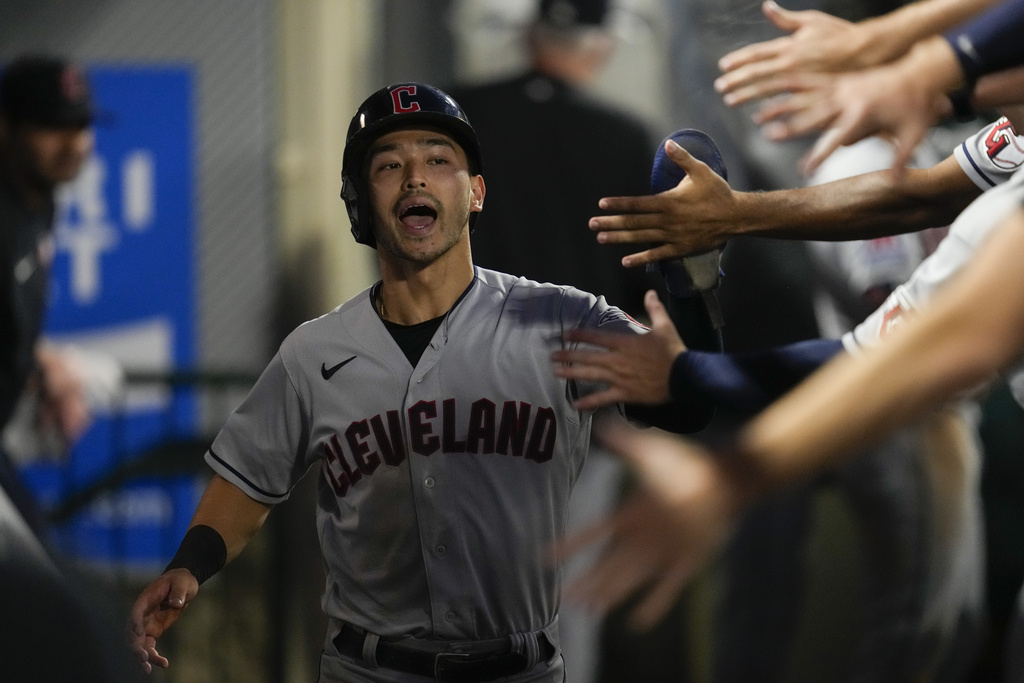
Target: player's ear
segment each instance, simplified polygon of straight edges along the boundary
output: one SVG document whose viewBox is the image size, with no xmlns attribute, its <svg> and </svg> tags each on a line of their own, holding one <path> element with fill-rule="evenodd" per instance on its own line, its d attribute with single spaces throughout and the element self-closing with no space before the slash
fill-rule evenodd
<svg viewBox="0 0 1024 683">
<path fill-rule="evenodd" d="M 476 175 L 471 177 L 471 191 L 472 195 L 471 206 L 471 212 L 478 212 L 482 211 L 486 189 L 482 175 Z"/>
</svg>

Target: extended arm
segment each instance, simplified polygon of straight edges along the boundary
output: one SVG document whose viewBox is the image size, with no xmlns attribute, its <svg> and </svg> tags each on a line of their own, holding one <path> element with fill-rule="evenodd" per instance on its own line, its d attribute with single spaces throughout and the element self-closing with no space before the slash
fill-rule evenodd
<svg viewBox="0 0 1024 683">
<path fill-rule="evenodd" d="M 715 81 L 715 88 L 723 94 L 726 104 L 737 105 L 790 90 L 789 75 L 795 72 L 838 72 L 877 66 L 903 56 L 917 40 L 948 30 L 994 4 L 995 0 L 929 0 L 910 3 L 887 14 L 854 23 L 817 11 L 788 11 L 769 0 L 763 4 L 764 13 L 778 28 L 791 32 L 788 36 L 749 45 L 725 55 L 718 63 L 724 74 Z"/>
<path fill-rule="evenodd" d="M 1017 37 L 1024 26 L 1024 0 L 1006 0 L 943 36 L 937 35 L 919 40 L 901 59 L 875 68 L 824 78 L 817 74 L 795 74 L 789 85 L 793 95 L 763 106 L 754 119 L 765 126 L 765 132 L 771 139 L 786 139 L 818 130 L 825 130 L 801 164 L 809 173 L 839 146 L 851 144 L 872 134 L 890 138 L 897 148 L 893 169 L 901 171 L 928 127 L 954 111 L 954 103 L 965 100 L 979 77 L 1019 65 L 1024 59 Z"/>
<path fill-rule="evenodd" d="M 597 432 L 605 445 L 628 461 L 644 485 L 637 497 L 610 518 L 566 541 L 560 549 L 567 555 L 600 540 L 606 548 L 591 570 L 567 590 L 567 595 L 586 602 L 599 611 L 611 608 L 639 590 L 644 592 L 633 615 L 633 623 L 642 628 L 655 624 L 675 601 L 680 589 L 725 542 L 738 518 L 757 498 L 818 472 L 902 426 L 1009 365 L 1024 349 L 1024 276 L 1019 257 L 1024 249 L 1024 210 L 1019 209 L 985 244 L 972 263 L 931 307 L 862 357 L 841 355 L 749 423 L 732 447 L 715 453 L 677 437 L 629 430 L 626 426 L 606 424 Z"/>
<path fill-rule="evenodd" d="M 1024 273 L 1018 260 L 1024 246 L 1024 211 L 1019 210 L 984 244 L 971 264 L 931 307 L 862 358 L 840 357 L 752 421 L 737 439 L 736 450 L 764 474 L 764 486 L 792 480 L 829 465 L 837 459 L 882 438 L 955 395 L 992 378 L 1024 350 Z"/>
<path fill-rule="evenodd" d="M 840 340 L 813 339 L 764 350 L 730 354 L 693 351 L 679 354 L 672 365 L 669 380 L 670 391 L 673 396 L 701 395 L 716 405 L 740 412 L 754 413 L 762 409 L 791 389 L 843 350 Z"/>
<path fill-rule="evenodd" d="M 655 243 L 661 245 L 623 258 L 624 266 L 635 266 L 719 247 L 733 237 L 754 236 L 788 239 L 839 240 L 866 239 L 946 225 L 980 193 L 952 155 L 930 169 L 908 169 L 898 181 L 884 170 L 820 185 L 768 192 L 739 192 L 686 151 L 669 143 L 667 152 L 688 174 L 676 188 L 655 195 L 603 198 L 600 207 L 614 214 L 591 218 L 590 229 L 598 232 L 597 239 L 604 243 Z"/>
<path fill-rule="evenodd" d="M 137 652 L 145 672 L 150 673 L 153 664 L 163 667 L 168 667 L 168 660 L 157 652 L 156 641 L 179 617 L 198 592 L 199 580 L 188 567 L 192 565 L 204 566 L 201 578 L 206 579 L 210 562 L 214 563 L 213 571 L 236 557 L 262 526 L 269 512 L 269 507 L 250 498 L 238 488 L 216 474 L 207 487 L 191 520 L 189 533 L 194 539 L 197 528 L 204 527 L 213 530 L 200 538 L 200 546 L 191 548 L 190 557 L 181 558 L 181 549 L 172 564 L 180 568 L 169 569 L 156 579 L 140 594 L 131 611 L 130 622 L 133 649 Z M 221 538 L 210 540 L 210 534 L 214 533 Z M 220 557 L 211 560 L 210 556 L 221 552 Z M 190 538 L 187 534 L 182 551 Z"/>
<path fill-rule="evenodd" d="M 627 404 L 627 415 L 651 425 L 637 409 L 642 405 L 661 406 L 670 432 L 673 423 L 679 423 L 688 406 L 699 405 L 727 407 L 742 412 L 756 412 L 789 390 L 842 350 L 841 341 L 816 339 L 761 351 L 732 354 L 687 349 L 653 290 L 645 297 L 645 305 L 652 322 L 651 332 L 641 336 L 584 330 L 573 331 L 567 338 L 601 348 L 559 351 L 552 355 L 557 375 L 572 379 L 606 383 L 608 389 L 578 399 L 576 405 L 582 409 L 592 409 L 621 402 Z"/>
</svg>

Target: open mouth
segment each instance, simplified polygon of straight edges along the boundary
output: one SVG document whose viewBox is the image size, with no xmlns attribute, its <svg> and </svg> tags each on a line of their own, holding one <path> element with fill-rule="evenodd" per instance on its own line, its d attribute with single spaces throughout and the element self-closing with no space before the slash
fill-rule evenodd
<svg viewBox="0 0 1024 683">
<path fill-rule="evenodd" d="M 428 204 L 414 201 L 403 206 L 399 212 L 399 219 L 403 225 L 408 228 L 419 229 L 427 226 L 434 222 L 437 218 L 437 211 Z"/>
</svg>

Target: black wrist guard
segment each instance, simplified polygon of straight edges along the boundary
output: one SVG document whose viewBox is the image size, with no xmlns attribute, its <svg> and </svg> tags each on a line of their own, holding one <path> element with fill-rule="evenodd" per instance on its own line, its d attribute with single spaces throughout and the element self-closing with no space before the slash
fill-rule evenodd
<svg viewBox="0 0 1024 683">
<path fill-rule="evenodd" d="M 225 566 L 227 557 L 227 550 L 225 542 L 221 535 L 214 528 L 204 525 L 196 525 L 188 530 L 181 543 L 175 555 L 167 566 L 164 571 L 179 568 L 185 568 L 197 579 L 200 585 L 219 571 Z"/>
</svg>

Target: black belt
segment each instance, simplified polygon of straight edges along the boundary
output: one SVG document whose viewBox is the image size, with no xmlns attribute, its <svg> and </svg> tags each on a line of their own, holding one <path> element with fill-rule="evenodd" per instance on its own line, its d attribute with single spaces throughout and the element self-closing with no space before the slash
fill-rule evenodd
<svg viewBox="0 0 1024 683">
<path fill-rule="evenodd" d="M 526 654 L 511 651 L 511 640 L 505 638 L 484 643 L 476 642 L 443 644 L 437 643 L 446 650 L 434 652 L 380 639 L 376 644 L 375 657 L 378 666 L 414 674 L 441 681 L 468 683 L 490 681 L 522 673 L 526 670 L 528 659 Z M 366 633 L 345 624 L 333 641 L 337 652 L 363 662 L 363 647 Z M 546 661 L 554 655 L 555 649 L 545 635 L 538 633 L 539 661 Z"/>
</svg>

